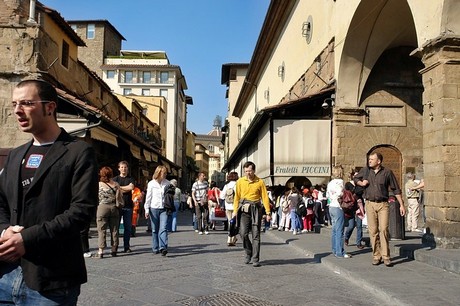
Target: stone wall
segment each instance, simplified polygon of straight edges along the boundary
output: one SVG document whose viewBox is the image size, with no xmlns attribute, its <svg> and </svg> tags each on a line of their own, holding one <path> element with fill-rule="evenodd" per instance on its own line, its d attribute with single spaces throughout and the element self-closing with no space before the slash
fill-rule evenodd
<svg viewBox="0 0 460 306">
<path fill-rule="evenodd" d="M 425 200 L 427 223 L 430 235 L 425 238 L 438 246 L 446 248 L 460 248 L 460 179 L 460 136 L 459 132 L 460 122 L 460 37 L 442 36 L 425 45 L 421 52 L 426 68 L 422 70 L 423 82 L 425 89 L 423 96 L 424 106 L 424 114 L 423 118 L 424 136 L 425 184 Z"/>
<path fill-rule="evenodd" d="M 86 39 L 87 24 L 83 24 L 77 23 L 77 33 L 85 42 L 86 46 L 78 48 L 78 55 L 80 60 L 87 66 L 98 74 L 102 79 L 102 72 L 100 68 L 103 63 L 103 59 L 104 57 L 103 53 L 104 35 L 104 27 L 96 23 L 94 39 Z"/>
</svg>

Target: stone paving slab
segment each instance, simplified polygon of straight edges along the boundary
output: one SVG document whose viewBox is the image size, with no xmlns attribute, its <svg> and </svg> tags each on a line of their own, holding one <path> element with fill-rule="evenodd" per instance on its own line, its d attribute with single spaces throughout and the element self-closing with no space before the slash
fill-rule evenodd
<svg viewBox="0 0 460 306">
<path fill-rule="evenodd" d="M 244 264 L 244 253 L 240 239 L 235 247 L 228 247 L 226 243 L 227 233 L 222 230 L 213 231 L 208 235 L 197 235 L 188 223 L 188 216 L 184 214 L 180 219 L 179 231 L 170 235 L 169 252 L 166 257 L 153 254 L 150 247 L 151 237 L 145 233 L 145 227 L 139 227 L 138 236 L 132 239 L 132 253 L 121 253 L 116 257 L 107 256 L 102 259 L 87 258 L 88 282 L 83 285 L 78 305 L 204 305 L 290 305 L 385 305 L 387 301 L 375 296 L 371 301 L 362 298 L 362 290 L 327 269 L 313 257 L 305 254 L 268 234 L 262 234 L 261 267 L 257 268 Z M 95 252 L 97 240 L 94 230 L 90 242 L 91 250 Z M 232 303 L 227 302 L 234 296 Z"/>
<path fill-rule="evenodd" d="M 351 281 L 369 292 L 386 300 L 393 305 L 458 305 L 460 298 L 460 275 L 436 267 L 428 264 L 399 255 L 399 250 L 412 246 L 420 245 L 420 249 L 415 252 L 416 256 L 430 252 L 422 247 L 419 237 L 415 236 L 408 239 L 390 242 L 393 266 L 387 267 L 383 265 L 371 266 L 371 248 L 366 248 L 361 250 L 352 245 L 346 247 L 347 253 L 354 256 L 350 259 L 339 259 L 331 255 L 330 238 L 330 229 L 323 227 L 321 234 L 307 233 L 293 236 L 291 232 L 268 231 L 268 234 L 287 244 L 316 259 L 323 265 L 335 273 Z M 442 258 L 442 251 L 438 251 L 438 258 Z M 455 250 L 448 256 L 454 256 Z M 350 242 L 354 241 L 354 236 L 352 236 Z"/>
</svg>

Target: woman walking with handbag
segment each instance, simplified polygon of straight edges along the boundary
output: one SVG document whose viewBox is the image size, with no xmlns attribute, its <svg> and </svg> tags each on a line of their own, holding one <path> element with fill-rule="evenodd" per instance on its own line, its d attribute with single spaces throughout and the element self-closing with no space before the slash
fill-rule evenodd
<svg viewBox="0 0 460 306">
<path fill-rule="evenodd" d="M 111 255 L 116 257 L 119 241 L 118 235 L 120 220 L 120 208 L 117 207 L 116 200 L 117 191 L 120 187 L 119 184 L 112 180 L 113 176 L 113 170 L 109 167 L 102 167 L 99 173 L 100 178 L 99 187 L 99 204 L 97 209 L 96 220 L 98 235 L 98 244 L 99 248 L 95 258 L 103 258 L 103 251 L 106 246 L 106 230 L 109 229 L 111 236 Z"/>
<path fill-rule="evenodd" d="M 144 206 L 146 219 L 150 218 L 152 226 L 152 249 L 155 254 L 161 253 L 164 257 L 168 252 L 168 239 L 167 224 L 169 215 L 164 206 L 165 188 L 171 183 L 166 179 L 167 171 L 166 166 L 158 166 L 155 170 L 152 180 L 148 183 L 147 188 L 146 200 Z"/>
<path fill-rule="evenodd" d="M 234 219 L 232 223 L 233 202 L 235 191 L 236 182 L 238 179 L 238 172 L 230 172 L 227 176 L 227 182 L 224 186 L 220 194 L 220 198 L 224 200 L 225 204 L 225 208 L 227 219 L 229 222 L 228 230 L 229 230 L 228 234 L 227 243 L 228 246 L 236 246 L 237 237 L 236 236 L 238 233 L 236 229 L 236 223 Z"/>
</svg>

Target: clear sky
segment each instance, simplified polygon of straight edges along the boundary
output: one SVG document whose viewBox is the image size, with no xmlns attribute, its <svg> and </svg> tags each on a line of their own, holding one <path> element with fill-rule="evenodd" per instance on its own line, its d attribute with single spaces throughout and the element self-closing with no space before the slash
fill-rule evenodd
<svg viewBox="0 0 460 306">
<path fill-rule="evenodd" d="M 193 98 L 194 105 L 188 107 L 187 129 L 198 134 L 206 134 L 211 130 L 215 116 L 220 115 L 224 121 L 227 114 L 227 101 L 225 97 L 226 86 L 220 84 L 222 63 L 249 63 L 253 53 L 269 4 L 270 0 L 133 0 L 129 1 L 99 0 L 81 0 L 77 1 L 55 0 L 40 0 L 43 4 L 59 12 L 65 20 L 107 19 L 125 38 L 121 49 L 130 50 L 156 50 L 166 51 L 171 64 L 180 66 L 187 82 L 188 88 L 185 93 Z"/>
</svg>

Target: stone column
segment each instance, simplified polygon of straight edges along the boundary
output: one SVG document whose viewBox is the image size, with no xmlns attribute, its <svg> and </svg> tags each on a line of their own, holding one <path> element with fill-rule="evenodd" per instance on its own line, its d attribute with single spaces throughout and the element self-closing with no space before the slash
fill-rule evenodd
<svg viewBox="0 0 460 306">
<path fill-rule="evenodd" d="M 443 35 L 425 44 L 419 53 L 425 66 L 421 71 L 424 86 L 423 101 L 423 146 L 425 193 L 425 205 L 427 234 L 423 236 L 426 242 L 435 243 L 438 248 L 460 248 L 460 242 L 460 37 L 449 36 Z"/>
</svg>

